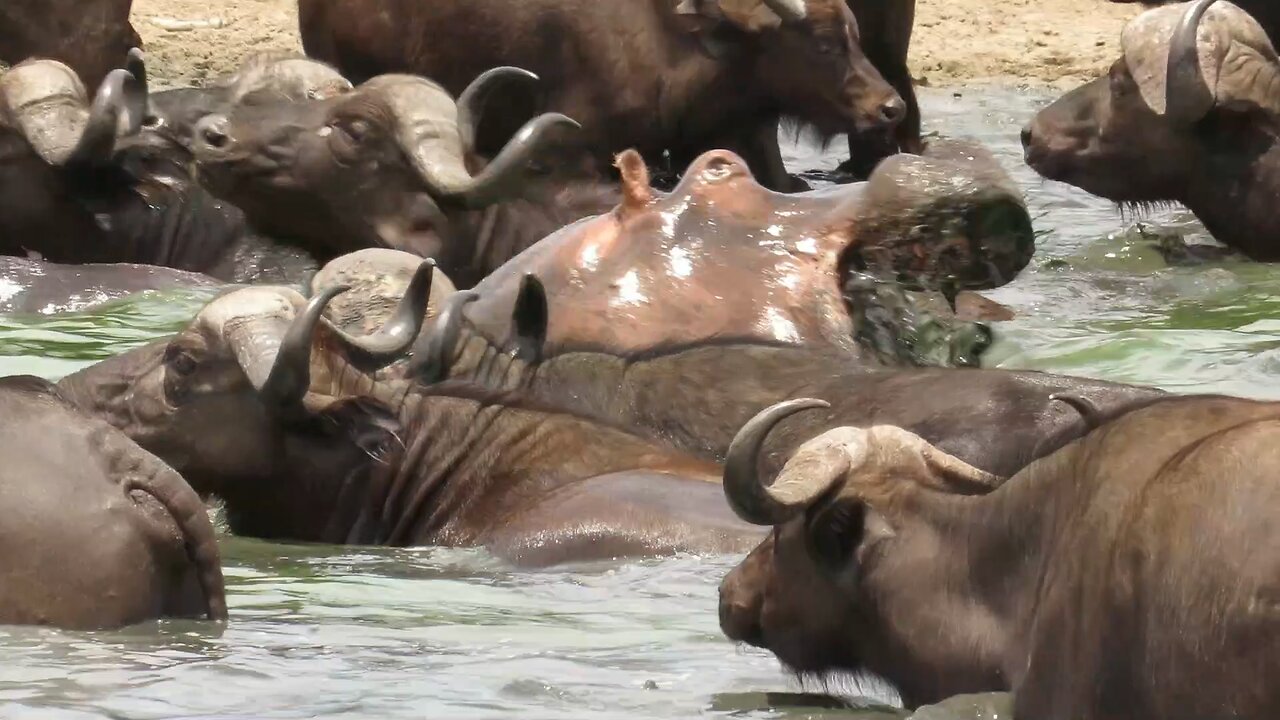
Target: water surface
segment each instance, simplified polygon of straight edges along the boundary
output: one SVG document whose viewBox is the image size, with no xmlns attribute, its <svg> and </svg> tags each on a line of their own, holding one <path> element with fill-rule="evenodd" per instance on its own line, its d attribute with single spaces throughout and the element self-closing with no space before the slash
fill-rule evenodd
<svg viewBox="0 0 1280 720">
<path fill-rule="evenodd" d="M 882 711 L 838 710 L 805 696 L 773 695 L 802 689 L 764 652 L 737 648 L 720 637 L 714 589 L 738 558 L 685 558 L 528 572 L 511 570 L 478 551 L 326 548 L 229 539 L 223 544 L 232 622 L 220 632 L 198 623 L 166 621 L 115 632 L 75 633 L 27 628 L 0 628 L 0 718 L 482 718 L 889 717 Z M 1022 164 L 1017 130 L 1049 95 L 1013 89 L 923 90 L 928 130 L 980 138 L 992 148 L 1026 191 L 1038 230 L 1045 231 L 1034 263 L 1013 284 L 991 295 L 1020 313 L 1017 320 L 1001 325 L 989 364 L 1059 371 L 1157 385 L 1181 391 L 1222 391 L 1265 398 L 1280 395 L 1280 269 L 1240 263 L 1169 269 L 1152 247 L 1148 235 L 1108 203 L 1061 184 L 1042 181 Z M 0 317 L 0 374 L 33 373 L 51 378 L 179 328 L 209 294 L 204 291 L 125 300 L 91 312 L 43 317 Z M 794 170 L 834 167 L 842 150 L 792 146 L 788 158 Z M 1143 219 L 1157 229 L 1206 238 L 1187 212 L 1170 210 Z M 891 702 L 892 694 L 871 685 L 836 689 Z M 771 704 L 797 706 L 787 711 L 768 710 Z"/>
</svg>

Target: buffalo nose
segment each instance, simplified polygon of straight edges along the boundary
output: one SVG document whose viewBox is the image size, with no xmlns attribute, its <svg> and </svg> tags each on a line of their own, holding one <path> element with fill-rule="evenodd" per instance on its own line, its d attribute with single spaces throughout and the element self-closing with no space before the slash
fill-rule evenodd
<svg viewBox="0 0 1280 720">
<path fill-rule="evenodd" d="M 895 96 L 889 100 L 882 104 L 879 110 L 881 122 L 885 125 L 890 126 L 895 126 L 905 119 L 907 112 L 907 105 L 901 97 Z"/>
<path fill-rule="evenodd" d="M 194 132 L 198 143 L 214 149 L 222 149 L 227 145 L 229 140 L 227 119 L 219 115 L 212 115 L 204 118 L 197 122 Z"/>
<path fill-rule="evenodd" d="M 744 642 L 759 647 L 763 644 L 763 632 L 756 607 L 750 603 L 745 603 L 735 597 L 736 593 L 722 585 L 720 593 L 719 608 L 719 618 L 722 631 L 726 637 L 735 642 Z"/>
</svg>

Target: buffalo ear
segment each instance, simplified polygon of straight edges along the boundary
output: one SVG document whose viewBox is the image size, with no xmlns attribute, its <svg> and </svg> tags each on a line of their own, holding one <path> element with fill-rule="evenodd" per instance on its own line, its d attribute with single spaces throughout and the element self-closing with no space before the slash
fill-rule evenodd
<svg viewBox="0 0 1280 720">
<path fill-rule="evenodd" d="M 522 280 L 513 311 L 513 324 L 517 349 L 517 357 L 528 362 L 534 362 L 540 359 L 543 345 L 546 339 L 549 314 L 545 288 L 539 279 L 530 272 Z"/>
<path fill-rule="evenodd" d="M 319 413 L 317 418 L 333 434 L 346 437 L 350 442 L 374 460 L 383 461 L 394 448 L 403 444 L 401 439 L 403 427 L 398 417 L 382 404 L 369 398 L 353 397 L 334 402 Z"/>
<path fill-rule="evenodd" d="M 896 534 L 886 517 L 865 503 L 853 497 L 836 496 L 812 510 L 806 522 L 806 542 L 810 555 L 821 568 L 834 575 L 856 577 L 870 549 L 883 540 Z"/>
</svg>

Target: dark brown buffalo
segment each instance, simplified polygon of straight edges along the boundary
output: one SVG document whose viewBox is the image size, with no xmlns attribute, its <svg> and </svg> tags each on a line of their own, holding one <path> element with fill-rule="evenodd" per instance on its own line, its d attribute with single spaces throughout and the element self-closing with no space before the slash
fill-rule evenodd
<svg viewBox="0 0 1280 720">
<path fill-rule="evenodd" d="M 1122 40 L 1124 53 L 1107 75 L 1068 93 L 1039 113 L 1022 134 L 1028 164 L 1046 177 L 1067 182 L 1117 202 L 1139 204 L 1178 201 L 1194 212 L 1216 239 L 1258 260 L 1280 260 L 1280 221 L 1273 208 L 1280 189 L 1280 147 L 1276 142 L 1276 128 L 1280 121 L 1280 59 L 1257 21 L 1229 2 L 1200 1 L 1151 9 L 1127 25 Z"/>
<path fill-rule="evenodd" d="M 1147 400 L 1120 412 L 1095 413 L 1090 404 L 1073 399 L 1099 427 L 1006 479 L 984 472 L 900 427 L 836 428 L 811 439 L 792 454 L 772 484 L 757 475 L 755 455 L 777 419 L 822 403 L 798 399 L 770 409 L 748 423 L 734 441 L 723 478 L 726 496 L 742 518 L 775 529 L 721 586 L 721 627 L 730 638 L 770 649 L 789 667 L 808 676 L 871 671 L 896 685 L 909 706 L 961 693 L 1013 690 L 1015 720 L 1270 718 L 1280 713 L 1280 620 L 1274 606 L 1280 587 L 1280 540 L 1273 518 L 1280 501 L 1280 404 L 1216 396 Z"/>
<path fill-rule="evenodd" d="M 860 28 L 861 46 L 868 59 L 905 102 L 906 110 L 903 120 L 894 128 L 853 133 L 849 137 L 850 158 L 840 168 L 859 177 L 867 177 L 880 161 L 898 152 L 919 153 L 923 148 L 921 137 L 921 114 L 907 60 L 914 23 L 916 0 L 847 0 Z"/>
<path fill-rule="evenodd" d="M 735 519 L 722 501 L 717 465 L 676 452 L 605 423 L 506 393 L 455 384 L 420 389 L 407 382 L 377 379 L 365 369 L 411 342 L 423 315 L 431 275 L 422 266 L 386 326 L 369 337 L 350 337 L 320 316 L 334 289 L 306 301 L 292 290 L 264 287 L 242 289 L 213 300 L 178 336 L 64 379 L 63 390 L 99 413 L 182 472 L 200 492 L 222 497 L 232 531 L 264 538 L 360 544 L 482 546 L 523 565 L 684 551 L 741 552 L 759 542 L 760 531 Z"/>
<path fill-rule="evenodd" d="M 225 621 L 227 612 L 219 552 L 214 532 L 200 499 L 176 472 L 102 420 L 87 416 L 63 399 L 53 385 L 38 378 L 23 376 L 0 379 L 0 535 L 0 624 L 36 624 L 78 629 L 113 628 L 161 617 L 207 617 Z"/>
<path fill-rule="evenodd" d="M 400 75 L 378 76 L 350 92 L 311 99 L 265 98 L 234 104 L 226 113 L 207 116 L 196 124 L 193 145 L 202 181 L 214 192 L 245 210 L 255 227 L 316 249 L 328 258 L 366 247 L 392 247 L 435 259 L 454 281 L 467 286 L 520 250 L 567 223 L 611 207 L 617 198 L 616 187 L 596 181 L 558 180 L 558 173 L 539 177 L 528 167 L 548 138 L 577 124 L 562 115 L 544 114 L 529 122 L 509 145 L 472 177 L 467 161 L 475 158 L 471 141 L 486 102 L 505 85 L 533 79 L 529 74 L 514 68 L 499 68 L 483 75 L 455 101 L 437 85 L 425 79 Z"/>
<path fill-rule="evenodd" d="M 241 211 L 202 190 L 191 174 L 189 151 L 162 133 L 143 129 L 148 103 L 141 55 L 131 56 L 131 70 L 114 69 L 91 98 L 75 74 L 64 64 L 49 60 L 29 60 L 0 75 L 0 254 L 38 257 L 58 263 L 142 263 L 204 273 L 226 280 L 248 280 L 279 275 L 281 268 L 307 264 L 302 255 L 263 241 L 247 231 Z"/>
<path fill-rule="evenodd" d="M 605 172 L 617 152 L 634 147 L 652 164 L 669 152 L 672 167 L 683 168 L 699 153 L 724 147 L 742 154 L 765 186 L 781 190 L 794 186 L 783 167 L 776 134 L 779 116 L 793 117 L 827 134 L 891 127 L 902 120 L 908 107 L 861 53 L 857 23 L 843 0 L 634 0 L 604 3 L 593 0 L 458 0 L 434 2 L 393 2 L 389 0 L 300 0 L 300 29 L 307 54 L 330 62 L 356 81 L 389 72 L 409 72 L 430 77 L 457 94 L 489 67 L 511 65 L 529 69 L 542 78 L 536 103 L 529 93 L 495 99 L 496 116 L 519 123 L 536 106 L 563 113 L 584 123 L 581 143 Z M 516 128 L 497 121 L 485 129 L 478 146 L 490 153 Z"/>
<path fill-rule="evenodd" d="M 47 58 L 61 61 L 72 68 L 86 86 L 96 87 L 110 71 L 123 65 L 130 49 L 140 46 L 141 40 L 128 21 L 132 0 L 4 0 L 0 5 L 0 62 L 14 65 L 31 58 Z"/>
</svg>

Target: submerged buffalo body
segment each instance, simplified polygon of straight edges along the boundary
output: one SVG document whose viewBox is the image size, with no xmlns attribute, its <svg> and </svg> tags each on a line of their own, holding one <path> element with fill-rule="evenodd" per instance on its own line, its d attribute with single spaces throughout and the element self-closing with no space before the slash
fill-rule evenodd
<svg viewBox="0 0 1280 720">
<path fill-rule="evenodd" d="M 774 534 L 725 579 L 721 589 L 721 626 L 729 637 L 771 649 L 796 672 L 819 675 L 872 671 L 896 684 L 909 705 L 931 702 L 959 693 L 1013 690 L 1016 720 L 1099 720 L 1107 718 L 1266 718 L 1280 713 L 1280 694 L 1271 679 L 1280 671 L 1280 621 L 1273 608 L 1280 581 L 1280 537 L 1271 518 L 1279 504 L 1280 404 L 1203 396 L 1144 400 L 1118 412 L 1101 413 L 1089 403 L 1067 398 L 1084 411 L 1092 431 L 1007 478 L 983 472 L 900 427 L 837 428 L 807 441 L 791 456 L 771 486 L 754 471 L 760 441 L 778 417 L 822 405 L 803 399 L 772 408 L 743 428 L 726 463 L 725 494 L 743 519 L 775 527 Z"/>
<path fill-rule="evenodd" d="M 400 3 L 383 0 L 303 0 L 299 5 L 301 35 L 308 54 L 332 63 L 357 80 L 389 72 L 412 72 L 432 78 L 456 94 L 490 67 L 512 65 L 529 69 L 543 78 L 538 96 L 512 94 L 495 100 L 496 116 L 520 121 L 541 105 L 583 122 L 581 141 L 599 169 L 606 170 L 615 153 L 634 147 L 656 165 L 667 151 L 674 167 L 682 168 L 703 151 L 726 147 L 742 154 L 765 185 L 779 190 L 792 186 L 781 161 L 776 132 L 779 115 L 794 117 L 828 134 L 893 127 L 906 115 L 906 104 L 861 53 L 857 23 L 843 0 L 631 0 L 603 3 L 587 0 L 482 0 Z M 479 148 L 492 152 L 516 127 L 496 122 L 480 137 Z"/>
<path fill-rule="evenodd" d="M 165 616 L 227 618 L 220 558 L 213 529 L 198 496 L 177 473 L 100 419 L 86 416 L 61 397 L 54 386 L 33 376 L 0 379 L 0 455 L 6 459 L 0 471 L 0 624 L 44 624 L 70 628 L 112 628 Z"/>
<path fill-rule="evenodd" d="M 218 287 L 220 283 L 205 275 L 150 265 L 116 264 L 63 265 L 22 258 L 0 256 L 0 313 L 42 313 L 73 312 L 141 292 Z"/>
<path fill-rule="evenodd" d="M 1280 84 L 1280 61 L 1262 26 L 1233 3 L 1199 0 L 1149 10 L 1127 25 L 1122 38 L 1124 53 L 1107 75 L 1066 94 L 1036 116 L 1023 133 L 1027 162 L 1043 176 L 1070 183 L 1116 202 L 1142 204 L 1179 201 L 1195 213 L 1215 238 L 1257 260 L 1280 260 L 1280 221 L 1273 209 L 1280 189 L 1280 153 L 1275 129 L 1280 120 L 1280 101 L 1274 89 Z"/>
<path fill-rule="evenodd" d="M 320 315 L 335 293 L 326 291 L 308 302 L 290 290 L 262 287 L 243 289 L 217 298 L 171 341 L 132 352 L 62 380 L 62 390 L 83 406 L 91 407 L 183 473 L 200 492 L 222 497 L 232 531 L 265 538 L 364 544 L 484 546 L 523 565 L 685 551 L 739 552 L 759 542 L 760 531 L 733 518 L 719 494 L 717 465 L 670 450 L 603 422 L 536 403 L 518 395 L 458 385 L 417 388 L 411 382 L 380 379 L 362 369 L 364 363 L 395 354 L 413 338 L 424 314 L 431 276 L 420 269 L 386 326 L 367 337 L 352 337 Z"/>
</svg>

